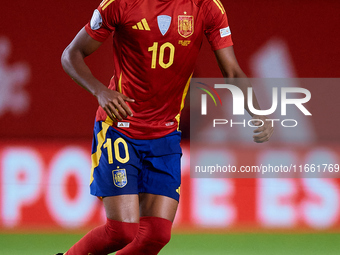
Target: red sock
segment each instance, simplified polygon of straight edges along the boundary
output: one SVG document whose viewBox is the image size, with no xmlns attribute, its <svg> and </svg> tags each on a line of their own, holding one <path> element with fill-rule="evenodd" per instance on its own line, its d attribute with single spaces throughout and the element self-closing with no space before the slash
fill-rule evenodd
<svg viewBox="0 0 340 255">
<path fill-rule="evenodd" d="M 122 249 L 117 252 L 116 255 L 154 255 L 158 254 L 161 249 L 169 242 L 171 236 L 171 232 L 172 222 L 168 220 L 162 218 L 154 217 L 141 217 L 138 232 L 134 240 Z"/>
<path fill-rule="evenodd" d="M 96 228 L 91 231 L 87 234 L 73 246 L 67 251 L 66 255 L 87 255 L 91 254 L 96 255 L 106 255 L 113 252 L 123 248 L 124 247 L 133 240 L 137 233 L 138 229 L 138 223 L 131 223 L 121 222 L 109 219 L 107 219 L 107 223 L 104 225 Z"/>
</svg>

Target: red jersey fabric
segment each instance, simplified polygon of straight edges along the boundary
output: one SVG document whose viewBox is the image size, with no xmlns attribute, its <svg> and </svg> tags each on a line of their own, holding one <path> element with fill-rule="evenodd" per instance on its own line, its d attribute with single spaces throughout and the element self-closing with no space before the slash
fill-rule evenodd
<svg viewBox="0 0 340 255">
<path fill-rule="evenodd" d="M 114 75 L 109 85 L 110 89 L 119 91 L 130 98 L 135 99 L 135 103 L 127 103 L 133 112 L 133 117 L 129 117 L 125 120 L 117 123 L 112 122 L 102 108 L 97 109 L 96 121 L 105 121 L 124 134 L 135 139 L 152 139 L 164 136 L 174 131 L 178 128 L 180 113 L 183 107 L 185 98 L 204 34 L 206 35 L 213 51 L 233 45 L 225 10 L 219 0 L 104 0 L 95 11 L 91 20 L 85 27 L 88 34 L 94 39 L 103 42 L 113 31 L 114 67 Z"/>
</svg>

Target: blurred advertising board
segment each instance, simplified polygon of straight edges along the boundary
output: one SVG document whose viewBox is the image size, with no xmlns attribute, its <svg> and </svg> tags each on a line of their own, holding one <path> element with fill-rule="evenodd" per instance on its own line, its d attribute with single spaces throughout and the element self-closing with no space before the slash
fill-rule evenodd
<svg viewBox="0 0 340 255">
<path fill-rule="evenodd" d="M 251 229 L 318 230 L 340 230 L 340 180 L 335 178 L 230 178 L 190 178 L 189 143 L 183 143 L 181 200 L 175 223 L 175 229 L 211 229 L 224 230 Z M 0 149 L 0 231 L 19 230 L 54 230 L 90 228 L 105 221 L 105 216 L 100 199 L 90 196 L 88 184 L 90 177 L 90 144 L 81 142 L 74 143 L 60 142 L 42 142 L 33 141 L 22 143 L 2 143 Z M 302 166 L 303 171 L 312 171 L 311 160 L 317 158 L 323 170 L 322 160 L 332 163 L 333 171 L 337 171 L 340 157 L 340 147 L 331 145 L 301 147 L 292 149 L 288 147 L 269 147 L 257 149 L 235 145 L 219 149 L 207 148 L 201 151 L 202 158 L 213 158 L 219 153 L 224 155 L 229 164 L 237 168 L 258 166 L 260 162 L 270 165 L 271 160 L 279 157 L 285 159 L 285 164 L 289 165 Z M 318 171 L 316 164 L 313 171 Z M 330 171 L 330 164 L 326 171 Z"/>
</svg>

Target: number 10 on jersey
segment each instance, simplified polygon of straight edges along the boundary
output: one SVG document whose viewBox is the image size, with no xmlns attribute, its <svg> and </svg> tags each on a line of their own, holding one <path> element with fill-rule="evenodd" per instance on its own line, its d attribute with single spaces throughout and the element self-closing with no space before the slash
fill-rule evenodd
<svg viewBox="0 0 340 255">
<path fill-rule="evenodd" d="M 152 52 L 152 55 L 151 68 L 154 69 L 156 68 L 156 64 L 157 58 L 158 56 L 158 63 L 161 67 L 165 69 L 169 67 L 173 64 L 174 58 L 175 49 L 174 45 L 168 42 L 165 43 L 160 46 L 158 52 L 158 42 L 154 42 L 152 46 L 148 48 L 148 51 Z M 166 63 L 164 63 L 164 53 L 166 48 L 169 48 L 170 52 L 169 53 L 169 61 Z"/>
</svg>

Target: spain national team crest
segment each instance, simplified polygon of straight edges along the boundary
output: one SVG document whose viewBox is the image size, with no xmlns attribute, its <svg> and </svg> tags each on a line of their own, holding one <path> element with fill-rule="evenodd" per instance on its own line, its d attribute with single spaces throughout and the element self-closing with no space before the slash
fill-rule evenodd
<svg viewBox="0 0 340 255">
<path fill-rule="evenodd" d="M 186 38 L 192 35 L 194 31 L 194 17 L 189 15 L 179 15 L 178 18 L 178 31 L 181 36 Z"/>
<path fill-rule="evenodd" d="M 112 172 L 114 185 L 120 188 L 123 188 L 127 183 L 127 179 L 126 170 L 124 169 L 116 169 L 118 170 L 113 170 Z"/>
</svg>

